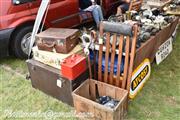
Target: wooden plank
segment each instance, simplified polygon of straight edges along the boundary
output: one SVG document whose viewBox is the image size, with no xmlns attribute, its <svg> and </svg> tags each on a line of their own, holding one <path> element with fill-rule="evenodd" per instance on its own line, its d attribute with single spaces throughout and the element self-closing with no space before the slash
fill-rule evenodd
<svg viewBox="0 0 180 120">
<path fill-rule="evenodd" d="M 93 101 L 88 100 L 84 99 L 82 99 L 78 96 L 74 97 L 74 105 L 76 109 L 76 114 L 81 116 L 76 116 L 79 117 L 80 120 L 96 120 L 94 118 L 95 108 L 95 104 L 94 106 Z M 82 113 L 82 117 L 81 115 Z M 87 102 L 84 102 L 85 101 Z"/>
<path fill-rule="evenodd" d="M 108 112 L 106 112 L 106 120 L 113 120 L 114 113 Z"/>
<path fill-rule="evenodd" d="M 110 84 L 113 85 L 113 80 L 114 70 L 114 66 L 115 54 L 116 44 L 117 36 L 115 33 L 113 36 L 113 43 L 111 51 L 111 60 L 110 73 Z"/>
<path fill-rule="evenodd" d="M 97 78 L 96 65 L 96 50 L 93 51 L 94 57 L 93 65 L 94 64 L 93 66 L 94 72 L 94 79 L 98 79 Z"/>
<path fill-rule="evenodd" d="M 106 95 L 105 87 L 103 83 L 99 83 L 98 85 L 99 95 L 102 96 Z"/>
<path fill-rule="evenodd" d="M 98 79 L 99 81 L 103 81 L 102 78 L 102 55 L 103 45 L 100 45 L 99 52 L 98 66 Z"/>
<path fill-rule="evenodd" d="M 132 1 L 130 2 L 129 11 L 136 10 L 137 12 L 140 8 L 142 3 L 142 0 L 134 0 L 136 1 Z"/>
<path fill-rule="evenodd" d="M 88 55 L 87 59 L 88 57 L 88 64 L 89 74 L 89 78 L 92 79 L 92 75 L 91 64 L 90 56 Z"/>
<path fill-rule="evenodd" d="M 108 31 L 106 34 L 106 46 L 105 59 L 105 64 L 104 77 L 104 82 L 109 83 L 108 78 L 107 80 L 108 76 L 108 70 L 109 56 L 110 42 L 110 34 Z"/>
<path fill-rule="evenodd" d="M 89 93 L 91 97 L 90 98 L 95 101 L 96 99 L 96 93 L 95 82 L 91 80 L 89 80 Z"/>
<path fill-rule="evenodd" d="M 120 82 L 120 78 L 121 64 L 123 51 L 122 52 L 123 47 L 123 44 L 124 36 L 122 35 L 121 34 L 119 44 L 119 48 L 118 61 L 117 69 L 117 73 L 116 86 L 120 87 L 119 80 Z"/>
<path fill-rule="evenodd" d="M 121 112 L 119 108 L 118 106 L 118 108 L 113 114 L 113 120 L 122 120 L 120 118 L 120 114 Z M 120 106 L 121 106 L 121 105 L 120 104 Z"/>
<path fill-rule="evenodd" d="M 109 97 L 115 98 L 115 88 L 111 86 L 106 86 L 105 89 L 106 94 L 105 92 L 106 97 L 107 96 L 111 96 Z"/>
<path fill-rule="evenodd" d="M 123 112 L 124 110 L 122 103 L 119 107 L 119 113 L 120 115 L 119 120 L 123 120 L 124 114 Z"/>
<path fill-rule="evenodd" d="M 95 114 L 96 118 L 94 119 L 99 120 L 107 120 L 106 117 L 106 112 L 103 110 L 96 107 L 95 110 Z"/>
<path fill-rule="evenodd" d="M 101 43 L 102 41 L 100 41 L 99 44 L 99 50 L 98 63 L 98 80 L 101 81 L 102 81 L 102 61 L 103 47 L 103 43 Z M 103 25 L 104 24 L 100 23 L 100 39 L 102 40 L 103 38 Z"/>
<path fill-rule="evenodd" d="M 122 99 L 125 94 L 124 91 L 117 89 L 115 91 L 115 98 L 119 100 Z"/>
<path fill-rule="evenodd" d="M 126 88 L 129 92 L 130 91 L 130 87 L 132 75 L 134 62 L 136 48 L 136 44 L 137 34 L 137 30 L 138 28 L 136 24 L 134 27 L 134 36 L 132 40 L 131 52 L 130 57 L 129 72 L 128 73 L 127 84 Z"/>
<path fill-rule="evenodd" d="M 124 72 L 124 74 L 122 84 L 122 88 L 125 89 L 126 87 L 126 83 L 128 72 L 129 59 L 129 55 L 130 43 L 130 37 L 128 36 L 126 36 L 126 41 L 125 54 L 126 54 L 125 57 Z"/>
<path fill-rule="evenodd" d="M 74 105 L 76 109 L 77 113 L 82 112 L 86 112 L 90 109 L 88 108 L 94 104 L 91 105 L 92 101 L 88 100 L 88 102 L 84 102 L 84 100 L 87 100 L 83 98 L 83 100 L 81 97 L 77 96 L 75 97 L 74 98 L 74 102 L 75 100 Z"/>
<path fill-rule="evenodd" d="M 90 99 L 90 94 L 89 90 L 90 90 L 89 82 L 85 82 L 87 83 L 85 84 L 81 87 L 78 89 L 79 90 L 75 92 L 82 96 L 88 99 Z"/>
</svg>

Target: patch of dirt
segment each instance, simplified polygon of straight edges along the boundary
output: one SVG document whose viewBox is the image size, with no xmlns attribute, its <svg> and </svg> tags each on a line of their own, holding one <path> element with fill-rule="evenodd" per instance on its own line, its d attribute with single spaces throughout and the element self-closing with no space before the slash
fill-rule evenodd
<svg viewBox="0 0 180 120">
<path fill-rule="evenodd" d="M 168 103 L 168 104 L 173 106 L 177 106 L 177 104 L 178 104 L 176 99 L 174 98 L 176 97 L 171 96 L 173 97 L 166 97 L 165 101 L 166 99 L 166 103 Z"/>
<path fill-rule="evenodd" d="M 24 78 L 26 77 L 26 75 L 22 73 L 18 70 L 14 70 L 10 67 L 6 65 L 2 65 L 1 67 L 6 70 L 6 71 L 11 72 L 11 73 Z"/>
</svg>

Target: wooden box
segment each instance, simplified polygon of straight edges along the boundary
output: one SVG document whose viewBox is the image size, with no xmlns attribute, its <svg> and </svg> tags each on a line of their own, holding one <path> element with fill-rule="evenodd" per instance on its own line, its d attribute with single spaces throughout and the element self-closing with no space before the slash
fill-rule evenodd
<svg viewBox="0 0 180 120">
<path fill-rule="evenodd" d="M 90 79 L 89 79 L 84 82 L 76 89 L 74 90 L 72 94 L 74 103 L 74 105 L 77 115 L 80 119 L 87 120 L 87 119 L 92 120 L 123 120 L 127 112 L 128 98 L 128 91 L 111 85 L 105 83 Z M 109 96 L 119 101 L 120 101 L 116 107 L 112 109 L 104 106 L 96 102 L 97 92 L 99 95 L 100 96 Z"/>
<path fill-rule="evenodd" d="M 32 86 L 37 89 L 38 89 L 46 94 L 58 99 L 59 100 L 72 106 L 73 106 L 73 102 L 72 93 L 80 84 L 88 78 L 88 70 L 87 70 L 75 79 L 74 80 L 70 80 L 66 78 L 62 77 L 61 72 L 60 74 L 59 69 L 54 68 L 32 59 L 26 61 L 27 63 L 30 76 Z"/>
<path fill-rule="evenodd" d="M 173 32 L 177 29 L 176 28 L 178 25 L 179 18 L 175 18 L 175 20 L 156 34 L 157 35 L 153 36 L 148 40 L 144 43 L 142 43 L 141 47 L 136 50 L 136 53 L 134 61 L 134 70 L 147 58 L 149 59 L 151 63 L 154 61 L 155 55 L 157 51 L 160 46 L 161 45 L 172 36 Z"/>
</svg>

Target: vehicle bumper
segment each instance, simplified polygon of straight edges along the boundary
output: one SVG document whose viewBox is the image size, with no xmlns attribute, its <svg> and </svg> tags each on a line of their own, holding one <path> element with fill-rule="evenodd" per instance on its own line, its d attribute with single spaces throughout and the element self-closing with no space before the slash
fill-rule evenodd
<svg viewBox="0 0 180 120">
<path fill-rule="evenodd" d="M 14 29 L 15 28 L 12 28 L 8 29 L 0 30 L 0 58 L 4 57 L 8 55 L 8 50 L 10 37 Z"/>
</svg>

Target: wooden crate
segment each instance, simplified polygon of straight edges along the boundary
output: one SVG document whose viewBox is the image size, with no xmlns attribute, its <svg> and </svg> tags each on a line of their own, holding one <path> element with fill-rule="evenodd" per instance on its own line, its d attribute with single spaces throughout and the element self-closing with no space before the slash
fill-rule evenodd
<svg viewBox="0 0 180 120">
<path fill-rule="evenodd" d="M 127 114 L 128 96 L 128 91 L 111 85 L 98 81 L 90 79 L 88 79 L 76 89 L 72 93 L 74 105 L 76 111 L 77 117 L 81 118 L 79 119 L 88 120 L 86 119 L 93 120 L 123 120 L 125 115 Z M 97 90 L 99 94 L 99 96 L 110 96 L 110 97 L 120 101 L 116 107 L 112 109 L 104 106 L 96 102 Z"/>
<path fill-rule="evenodd" d="M 155 36 L 151 36 L 151 38 L 144 43 L 142 43 L 141 47 L 136 50 L 135 58 L 134 61 L 134 65 L 133 69 L 135 70 L 144 60 L 144 59 L 148 58 L 152 64 L 153 60 L 154 62 L 155 55 L 160 45 L 162 44 L 171 37 L 176 28 L 176 27 L 178 24 L 179 18 L 174 18 L 176 19 L 162 30 L 158 32 Z"/>
</svg>

